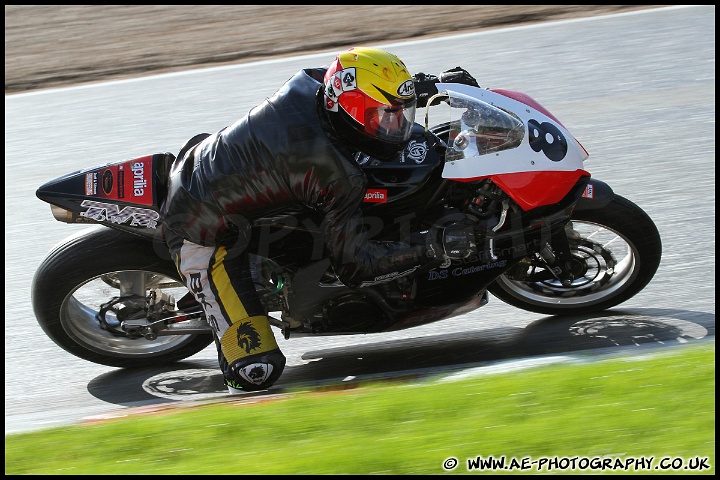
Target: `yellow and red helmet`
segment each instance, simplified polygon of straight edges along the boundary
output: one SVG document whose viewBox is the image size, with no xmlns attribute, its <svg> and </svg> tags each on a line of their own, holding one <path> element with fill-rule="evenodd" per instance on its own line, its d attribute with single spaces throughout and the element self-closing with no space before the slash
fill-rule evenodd
<svg viewBox="0 0 720 480">
<path fill-rule="evenodd" d="M 338 55 L 326 71 L 324 79 L 324 101 L 330 123 L 338 135 L 366 154 L 379 158 L 389 158 L 403 150 L 409 141 L 415 117 L 416 98 L 413 80 L 403 62 L 396 56 L 382 49 L 365 47 L 355 47 Z"/>
</svg>

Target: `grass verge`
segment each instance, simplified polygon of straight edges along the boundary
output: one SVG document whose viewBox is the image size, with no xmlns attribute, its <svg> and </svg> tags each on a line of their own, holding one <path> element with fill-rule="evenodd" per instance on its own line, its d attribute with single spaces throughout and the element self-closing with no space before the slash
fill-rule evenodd
<svg viewBox="0 0 720 480">
<path fill-rule="evenodd" d="M 317 394 L 303 393 L 265 403 L 240 405 L 229 403 L 205 405 L 154 416 L 127 418 L 100 424 L 58 428 L 39 432 L 5 435 L 5 474 L 411 474 L 478 473 L 639 474 L 715 474 L 715 342 L 664 349 L 645 356 L 624 357 L 584 364 L 543 366 L 512 373 L 477 376 L 451 381 L 436 378 L 415 383 L 375 384 L 351 390 Z M 481 464 L 505 459 L 505 467 Z"/>
</svg>

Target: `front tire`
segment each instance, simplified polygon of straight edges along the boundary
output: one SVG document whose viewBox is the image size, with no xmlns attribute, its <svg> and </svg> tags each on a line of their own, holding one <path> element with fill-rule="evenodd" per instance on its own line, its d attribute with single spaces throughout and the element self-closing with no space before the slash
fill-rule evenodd
<svg viewBox="0 0 720 480">
<path fill-rule="evenodd" d="M 528 256 L 518 266 L 502 275 L 489 287 L 489 291 L 504 302 L 523 310 L 550 315 L 570 315 L 585 314 L 604 310 L 625 302 L 643 289 L 651 280 L 659 267 L 662 251 L 661 238 L 653 221 L 639 206 L 617 194 L 604 208 L 580 210 L 573 213 L 571 222 L 579 237 L 571 250 L 577 276 L 568 287 L 547 274 L 543 280 L 535 269 L 537 262 Z"/>
<path fill-rule="evenodd" d="M 187 291 L 169 257 L 163 258 L 155 251 L 152 241 L 135 235 L 103 227 L 99 229 L 86 230 L 64 240 L 45 257 L 35 274 L 32 286 L 32 304 L 37 321 L 45 333 L 59 346 L 71 354 L 91 362 L 116 367 L 145 367 L 178 361 L 200 352 L 212 342 L 212 334 L 196 334 L 159 336 L 154 340 L 118 335 L 100 327 L 96 315 L 102 304 L 131 290 L 142 298 L 150 287 L 162 287 L 163 292 L 172 293 L 179 300 Z"/>
</svg>

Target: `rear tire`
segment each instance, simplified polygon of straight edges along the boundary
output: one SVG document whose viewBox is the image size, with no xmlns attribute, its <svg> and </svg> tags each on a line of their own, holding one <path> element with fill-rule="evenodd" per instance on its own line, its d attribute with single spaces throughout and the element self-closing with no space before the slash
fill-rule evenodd
<svg viewBox="0 0 720 480">
<path fill-rule="evenodd" d="M 643 210 L 628 199 L 616 195 L 604 208 L 580 210 L 573 213 L 571 221 L 582 238 L 578 247 L 573 253 L 583 274 L 567 288 L 557 281 L 529 281 L 513 270 L 501 276 L 489 287 L 489 291 L 504 302 L 521 309 L 548 315 L 574 315 L 591 313 L 607 309 L 622 303 L 633 297 L 649 283 L 655 274 L 661 261 L 662 247 L 660 235 L 654 222 Z M 533 272 L 527 270 L 528 277 Z"/>
<path fill-rule="evenodd" d="M 118 284 L 140 278 L 145 289 L 162 284 L 164 291 L 171 291 L 177 300 L 188 292 L 168 256 L 163 259 L 155 250 L 152 241 L 132 234 L 102 227 L 81 232 L 64 240 L 45 257 L 34 276 L 32 287 L 32 304 L 37 321 L 45 333 L 59 346 L 71 354 L 94 363 L 117 367 L 147 367 L 181 360 L 200 352 L 212 342 L 212 334 L 167 335 L 151 340 L 116 335 L 100 327 L 95 315 L 102 304 L 119 295 Z"/>
</svg>

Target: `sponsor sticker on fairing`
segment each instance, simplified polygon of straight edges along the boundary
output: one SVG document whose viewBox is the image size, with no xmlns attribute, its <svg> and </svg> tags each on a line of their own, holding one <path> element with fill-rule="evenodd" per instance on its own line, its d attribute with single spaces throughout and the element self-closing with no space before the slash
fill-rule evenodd
<svg viewBox="0 0 720 480">
<path fill-rule="evenodd" d="M 80 216 L 97 222 L 101 222 L 108 221 L 115 224 L 125 224 L 129 222 L 130 226 L 152 229 L 156 229 L 159 217 L 159 213 L 153 210 L 132 206 L 124 206 L 121 210 L 120 205 L 88 200 L 84 200 L 81 204 L 82 207 L 87 207 L 86 211 L 80 213 Z"/>
<path fill-rule="evenodd" d="M 92 172 L 85 175 L 85 194 L 89 196 L 90 195 L 97 195 L 97 172 Z"/>
<path fill-rule="evenodd" d="M 105 194 L 110 194 L 112 191 L 114 183 L 113 178 L 113 174 L 111 170 L 104 170 L 102 177 L 102 189 Z"/>
<path fill-rule="evenodd" d="M 588 184 L 585 189 L 582 195 L 582 197 L 587 198 L 594 198 L 593 184 Z"/>
</svg>

